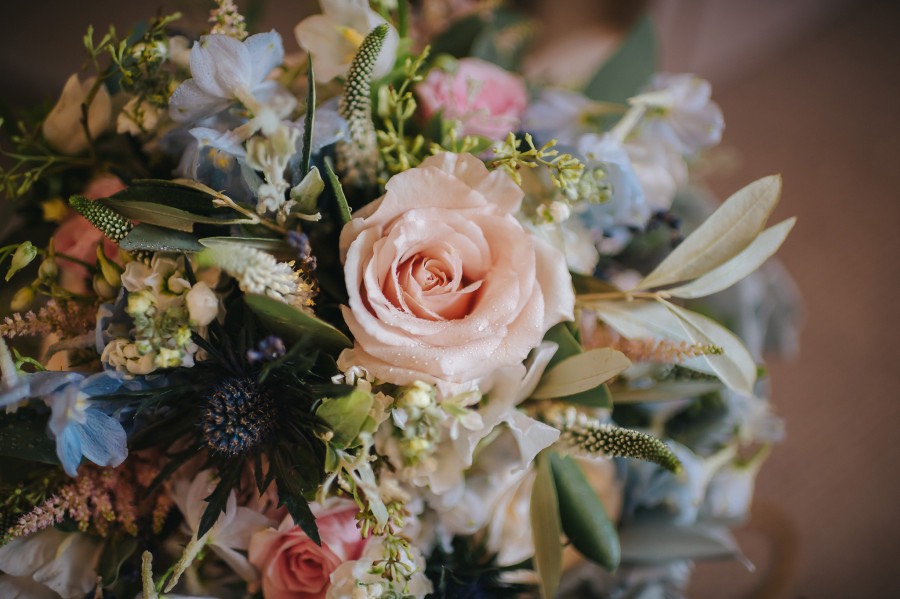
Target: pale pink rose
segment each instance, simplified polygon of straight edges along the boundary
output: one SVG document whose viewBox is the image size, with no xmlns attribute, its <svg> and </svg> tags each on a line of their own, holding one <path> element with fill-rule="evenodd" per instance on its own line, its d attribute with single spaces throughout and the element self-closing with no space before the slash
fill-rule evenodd
<svg viewBox="0 0 900 599">
<path fill-rule="evenodd" d="M 356 364 L 383 381 L 403 385 L 419 380 L 438 384 L 471 382 L 502 367 L 521 363 L 553 324 L 573 318 L 574 294 L 563 253 L 526 231 L 514 217 L 524 194 L 506 173 L 489 170 L 473 155 L 444 153 L 427 158 L 420 166 L 394 176 L 386 185 L 386 194 L 362 210 L 341 232 L 340 245 L 350 305 L 341 309 L 355 340 L 355 347 L 340 354 L 339 365 L 344 371 Z"/>
<path fill-rule="evenodd" d="M 96 249 L 102 241 L 105 256 L 119 263 L 118 246 L 79 214 L 73 214 L 64 221 L 53 235 L 54 251 L 93 264 L 96 260 Z M 79 264 L 60 258 L 58 264 L 60 271 L 60 285 L 72 293 L 84 293 L 90 288 L 90 283 L 87 279 L 87 269 Z M 126 188 L 118 177 L 109 174 L 96 177 L 89 182 L 82 194 L 88 199 L 94 200 L 108 197 Z"/>
<path fill-rule="evenodd" d="M 515 131 L 527 106 L 527 93 L 523 79 L 495 65 L 476 58 L 460 59 L 455 74 L 433 68 L 424 81 L 415 87 L 424 118 L 429 119 L 439 111 L 445 119 L 460 121 L 462 135 L 479 135 L 495 140 L 505 138 L 510 131 Z"/>
<path fill-rule="evenodd" d="M 270 528 L 253 534 L 249 547 L 249 560 L 261 573 L 263 593 L 266 599 L 317 599 L 324 598 L 330 584 L 330 574 L 345 562 L 358 559 L 364 550 L 367 540 L 362 538 L 356 524 L 355 516 L 358 511 L 356 504 L 348 500 L 333 500 L 324 506 L 312 506 L 322 543 L 317 546 L 288 515 L 276 530 Z"/>
</svg>

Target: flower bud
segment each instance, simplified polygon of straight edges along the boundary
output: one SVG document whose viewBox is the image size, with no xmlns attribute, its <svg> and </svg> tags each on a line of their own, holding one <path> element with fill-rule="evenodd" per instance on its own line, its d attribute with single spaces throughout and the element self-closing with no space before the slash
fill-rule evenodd
<svg viewBox="0 0 900 599">
<path fill-rule="evenodd" d="M 24 287 L 17 292 L 13 297 L 10 304 L 11 310 L 15 312 L 21 312 L 28 309 L 34 300 L 35 294 L 32 288 L 28 287 Z"/>
<path fill-rule="evenodd" d="M 37 255 L 37 249 L 29 242 L 24 242 L 18 246 L 12 258 L 10 267 L 4 280 L 9 281 L 14 274 L 29 264 Z"/>
<path fill-rule="evenodd" d="M 397 403 L 402 406 L 423 409 L 431 405 L 434 400 L 435 391 L 430 385 L 420 381 L 416 381 L 412 385 L 402 388 L 397 395 Z"/>
<path fill-rule="evenodd" d="M 98 244 L 96 251 L 98 264 L 103 278 L 108 285 L 115 288 L 121 287 L 121 276 L 123 269 L 117 264 L 107 258 L 104 252 L 103 244 Z"/>
<path fill-rule="evenodd" d="M 51 282 L 56 280 L 59 270 L 56 260 L 52 257 L 49 257 L 43 260 L 39 268 L 38 275 L 39 280 Z"/>
<path fill-rule="evenodd" d="M 108 283 L 102 275 L 96 274 L 93 278 L 93 289 L 99 298 L 106 300 L 114 298 L 118 292 L 118 288 L 114 287 Z"/>
</svg>

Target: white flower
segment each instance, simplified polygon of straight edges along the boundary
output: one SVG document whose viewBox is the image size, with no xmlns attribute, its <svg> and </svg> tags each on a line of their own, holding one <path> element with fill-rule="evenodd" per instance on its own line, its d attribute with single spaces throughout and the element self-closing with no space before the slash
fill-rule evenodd
<svg viewBox="0 0 900 599">
<path fill-rule="evenodd" d="M 648 109 L 639 134 L 668 145 L 680 154 L 690 155 L 719 143 L 724 125 L 722 113 L 718 105 L 710 100 L 711 88 L 709 82 L 689 74 L 656 74 L 653 78 L 650 91 L 630 99 L 631 105 L 644 105 Z"/>
<path fill-rule="evenodd" d="M 225 35 L 207 35 L 193 45 L 190 58 L 192 78 L 182 83 L 175 91 L 170 99 L 170 117 L 178 123 L 192 123 L 216 114 L 238 101 L 251 112 L 251 119 L 241 136 L 246 138 L 261 127 L 265 133 L 290 113 L 297 101 L 276 82 L 266 79 L 267 75 L 283 62 L 284 52 L 280 36 L 274 31 L 251 36 L 242 42 Z"/>
<path fill-rule="evenodd" d="M 592 107 L 595 103 L 581 93 L 559 88 L 544 88 L 539 96 L 527 109 L 523 119 L 523 129 L 531 133 L 543 142 L 548 141 L 552 138 L 563 144 L 574 145 L 578 137 L 591 129 L 586 117 L 590 115 Z"/>
<path fill-rule="evenodd" d="M 323 14 L 310 16 L 299 23 L 294 30 L 298 43 L 314 57 L 316 81 L 325 83 L 335 78 L 346 74 L 359 47 L 367 34 L 386 20 L 370 8 L 368 0 L 319 0 Z M 387 74 L 392 68 L 396 58 L 399 41 L 399 37 L 395 29 L 389 23 L 388 32 L 372 73 L 373 79 Z"/>
<path fill-rule="evenodd" d="M 145 133 L 152 132 L 156 127 L 162 112 L 159 108 L 146 101 L 141 101 L 139 97 L 135 96 L 129 100 L 118 115 L 116 125 L 117 129 L 117 133 L 123 134 L 127 133 L 136 136 Z"/>
<path fill-rule="evenodd" d="M 407 589 L 395 588 L 392 582 L 383 578 L 378 572 L 373 572 L 375 563 L 384 560 L 386 552 L 383 536 L 373 536 L 367 544 L 360 559 L 345 562 L 332 572 L 330 585 L 325 599 L 372 599 L 384 596 L 390 591 L 399 592 L 405 597 L 409 596 L 421 598 L 434 591 L 432 585 L 425 574 L 425 561 L 417 546 L 410 545 L 412 555 L 408 555 L 401 551 L 401 561 L 413 571 Z"/>
<path fill-rule="evenodd" d="M 96 80 L 94 77 L 81 84 L 77 75 L 73 74 L 69 78 L 58 101 L 46 118 L 42 126 L 42 133 L 50 145 L 62 153 L 69 155 L 79 154 L 88 148 L 88 142 L 81 123 L 82 113 L 82 106 Z M 111 119 L 111 100 L 105 86 L 101 84 L 90 106 L 88 113 L 88 128 L 93 138 L 101 134 L 109 127 Z"/>
<path fill-rule="evenodd" d="M 219 306 L 218 299 L 216 295 L 205 282 L 199 281 L 187 293 L 185 298 L 190 318 L 190 321 L 193 326 L 206 326 L 215 319 L 218 313 Z"/>
<path fill-rule="evenodd" d="M 666 145 L 641 136 L 624 144 L 627 153 L 647 203 L 652 212 L 669 210 L 678 189 L 688 182 L 688 170 L 682 155 Z"/>
<path fill-rule="evenodd" d="M 60 596 L 64 599 L 80 599 L 93 590 L 97 580 L 97 566 L 103 546 L 98 540 L 81 533 L 65 533 L 53 528 L 48 528 L 34 534 L 17 538 L 0 548 L 0 571 L 6 574 L 0 575 L 0 596 L 11 599 L 37 599 Z"/>
</svg>

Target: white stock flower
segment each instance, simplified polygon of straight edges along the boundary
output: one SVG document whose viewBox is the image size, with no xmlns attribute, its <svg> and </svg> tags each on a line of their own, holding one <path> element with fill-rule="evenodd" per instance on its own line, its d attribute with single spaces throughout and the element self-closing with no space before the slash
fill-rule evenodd
<svg viewBox="0 0 900 599">
<path fill-rule="evenodd" d="M 362 555 L 358 560 L 346 561 L 331 573 L 331 582 L 326 595 L 326 599 L 372 599 L 387 596 L 390 591 L 399 592 L 405 597 L 423 598 L 434 590 L 425 573 L 425 561 L 417 546 L 410 545 L 411 556 L 400 552 L 402 562 L 413 572 L 407 589 L 396 588 L 392 582 L 384 578 L 378 573 L 376 563 L 385 559 L 386 550 L 383 536 L 373 536 L 366 545 Z"/>
<path fill-rule="evenodd" d="M 104 546 L 97 540 L 83 533 L 65 533 L 53 528 L 48 528 L 31 535 L 16 538 L 0 548 L 0 592 L 0 596 L 7 598 L 38 599 L 60 596 L 64 599 L 81 599 L 93 590 L 97 581 L 97 565 Z"/>
<path fill-rule="evenodd" d="M 190 323 L 195 326 L 206 326 L 215 319 L 218 314 L 219 305 L 218 298 L 216 295 L 205 282 L 199 281 L 188 291 L 185 297 L 187 307 L 190 318 Z"/>
<path fill-rule="evenodd" d="M 315 61 L 315 77 L 318 82 L 325 83 L 335 78 L 346 74 L 359 47 L 367 34 L 379 25 L 385 23 L 385 19 L 375 11 L 370 8 L 368 0 L 319 0 L 323 14 L 309 16 L 296 25 L 294 32 L 299 44 L 312 55 Z M 399 37 L 395 29 L 389 24 L 388 31 L 372 73 L 373 79 L 387 74 L 393 66 L 398 51 Z"/>
<path fill-rule="evenodd" d="M 50 145 L 62 153 L 69 155 L 79 154 L 87 149 L 88 143 L 81 121 L 82 115 L 82 106 L 97 78 L 91 78 L 81 84 L 77 75 L 73 74 L 68 79 L 60 97 L 56 104 L 43 122 L 42 133 Z M 88 128 L 93 138 L 101 134 L 109 127 L 111 119 L 111 100 L 105 86 L 101 84 L 90 106 L 88 113 Z"/>
</svg>

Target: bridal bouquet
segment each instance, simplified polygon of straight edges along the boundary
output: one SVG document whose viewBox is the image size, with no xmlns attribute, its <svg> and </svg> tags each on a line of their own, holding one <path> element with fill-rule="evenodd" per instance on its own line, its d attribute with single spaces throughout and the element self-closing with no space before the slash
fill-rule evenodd
<svg viewBox="0 0 900 599">
<path fill-rule="evenodd" d="M 510 10 L 457 1 L 439 15 L 395 1 L 321 0 L 322 13 L 302 20 L 293 31 L 304 53 L 288 57 L 278 32 L 253 33 L 231 0 L 216 0 L 207 34 L 179 35 L 178 15 L 158 17 L 125 34 L 86 32 L 87 76 L 71 75 L 53 109 L 6 122 L 2 180 L 12 230 L 1 250 L 10 315 L 0 322 L 1 594 L 5 597 L 163 597 L 370 598 L 553 595 L 628 597 L 672 596 L 685 586 L 692 560 L 741 556 L 728 529 L 747 515 L 755 473 L 782 430 L 767 401 L 760 350 L 784 344 L 791 308 L 788 280 L 766 262 L 790 232 L 794 219 L 766 227 L 781 190 L 778 176 L 756 180 L 711 211 L 697 192 L 685 192 L 689 165 L 719 140 L 724 122 L 705 81 L 689 75 L 653 74 L 653 31 L 643 20 L 582 90 L 543 86 L 516 73 L 536 25 Z"/>
</svg>

